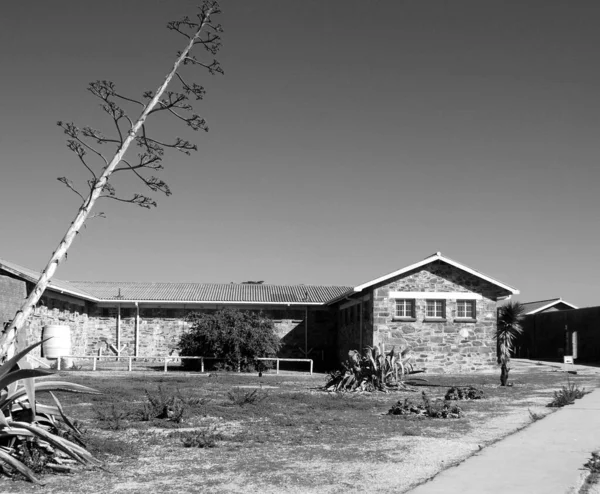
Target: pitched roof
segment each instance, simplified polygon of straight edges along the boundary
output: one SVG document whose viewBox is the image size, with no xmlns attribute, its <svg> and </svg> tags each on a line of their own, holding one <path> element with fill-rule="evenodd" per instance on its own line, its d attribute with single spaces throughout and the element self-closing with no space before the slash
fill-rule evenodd
<svg viewBox="0 0 600 494">
<path fill-rule="evenodd" d="M 33 283 L 37 282 L 40 276 L 40 272 L 29 269 L 8 260 L 0 259 L 0 269 Z M 49 289 L 62 293 L 66 293 L 72 295 L 88 300 L 96 301 L 96 297 L 77 287 L 67 281 L 53 278 L 49 285 Z"/>
<path fill-rule="evenodd" d="M 525 309 L 524 315 L 528 315 L 537 313 L 552 307 L 559 304 L 563 304 L 568 306 L 573 309 L 577 309 L 578 307 L 559 298 L 554 298 L 556 299 L 551 299 L 531 302 L 523 303 L 522 304 Z"/>
<path fill-rule="evenodd" d="M 513 294 L 518 294 L 520 291 L 488 276 L 467 266 L 442 255 L 440 251 L 418 262 L 397 270 L 375 279 L 354 287 L 353 292 L 359 292 L 369 287 L 388 280 L 408 272 L 436 261 L 442 261 L 455 267 L 487 281 Z M 332 300 L 328 303 L 332 303 L 342 298 L 343 297 L 338 297 L 338 299 Z"/>
<path fill-rule="evenodd" d="M 102 301 L 112 301 L 119 300 L 123 302 L 131 301 L 180 302 L 205 302 L 216 303 L 220 302 L 239 303 L 280 304 L 297 304 L 302 305 L 321 304 L 352 289 L 352 287 L 340 286 L 290 285 L 248 284 L 186 283 L 126 282 L 90 282 L 80 281 L 70 283 L 83 291 L 91 293 Z"/>
<path fill-rule="evenodd" d="M 52 290 L 97 302 L 108 301 L 134 302 L 139 301 L 194 303 L 208 302 L 213 303 L 225 302 L 232 303 L 278 304 L 319 305 L 352 290 L 352 287 L 344 286 L 243 284 L 188 283 L 122 282 L 67 281 L 53 278 L 49 286 Z M 37 283 L 40 273 L 12 262 L 0 259 L 0 269 L 33 283 Z"/>
</svg>

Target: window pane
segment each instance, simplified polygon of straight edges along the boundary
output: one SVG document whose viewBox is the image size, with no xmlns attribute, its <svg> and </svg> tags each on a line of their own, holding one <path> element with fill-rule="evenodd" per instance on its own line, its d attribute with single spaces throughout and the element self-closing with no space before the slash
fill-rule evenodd
<svg viewBox="0 0 600 494">
<path fill-rule="evenodd" d="M 412 301 L 404 299 L 396 299 L 396 317 L 410 318 L 412 314 Z"/>
</svg>

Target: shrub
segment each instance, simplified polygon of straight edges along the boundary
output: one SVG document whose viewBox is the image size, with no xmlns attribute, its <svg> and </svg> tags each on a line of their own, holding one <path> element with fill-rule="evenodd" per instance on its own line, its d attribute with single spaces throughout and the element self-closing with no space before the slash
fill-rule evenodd
<svg viewBox="0 0 600 494">
<path fill-rule="evenodd" d="M 244 391 L 238 387 L 233 387 L 227 394 L 228 398 L 232 404 L 242 407 L 248 404 L 255 405 L 265 400 L 269 395 L 265 392 L 259 392 L 258 388 L 251 391 Z"/>
<path fill-rule="evenodd" d="M 584 388 L 580 389 L 575 383 L 568 382 L 567 386 L 563 386 L 559 391 L 555 391 L 553 400 L 546 406 L 551 407 L 562 407 L 568 405 L 573 404 L 575 400 L 581 398 L 588 393 Z"/>
<path fill-rule="evenodd" d="M 484 392 L 472 386 L 466 387 L 452 387 L 447 391 L 444 400 L 470 400 L 481 399 L 485 397 Z"/>
<path fill-rule="evenodd" d="M 461 418 L 463 415 L 463 411 L 458 405 L 449 403 L 447 401 L 439 400 L 431 401 L 425 392 L 422 392 L 420 403 L 415 403 L 408 398 L 398 401 L 388 412 L 389 415 L 415 415 L 419 417 L 440 418 Z"/>
<path fill-rule="evenodd" d="M 60 381 L 49 381 L 35 382 L 35 377 L 46 376 L 53 373 L 39 369 L 33 369 L 26 357 L 29 352 L 43 342 L 39 342 L 28 347 L 0 365 L 0 472 L 9 476 L 20 475 L 35 483 L 40 483 L 35 474 L 50 471 L 70 471 L 69 463 L 80 463 L 84 465 L 98 465 L 102 464 L 87 451 L 81 439 L 81 433 L 72 421 L 66 416 L 60 403 L 50 391 L 57 390 L 91 393 L 98 394 L 95 390 L 81 385 Z M 42 405 L 36 400 L 41 392 L 50 392 L 54 405 Z M 71 431 L 64 433 L 67 426 Z"/>
<path fill-rule="evenodd" d="M 211 428 L 198 431 L 186 431 L 179 436 L 184 447 L 189 448 L 213 448 L 217 446 L 217 442 L 223 438 L 222 434 L 215 431 L 214 428 Z"/>
<path fill-rule="evenodd" d="M 143 405 L 140 414 L 141 421 L 148 421 L 154 419 L 165 419 L 177 423 L 181 423 L 189 405 L 188 400 L 184 399 L 178 390 L 177 395 L 168 395 L 161 385 L 156 392 L 151 392 L 145 389 L 146 401 Z"/>
<path fill-rule="evenodd" d="M 362 357 L 357 350 L 351 350 L 348 355 L 348 360 L 342 364 L 343 370 L 339 370 L 330 374 L 328 381 L 325 385 L 325 389 L 329 391 L 386 391 L 391 388 L 396 389 L 404 386 L 403 379 L 405 373 L 412 371 L 411 358 L 408 348 L 399 353 L 393 347 L 390 352 L 386 354 L 377 347 L 367 347 Z"/>
<path fill-rule="evenodd" d="M 279 348 L 279 339 L 276 334 L 273 321 L 261 313 L 226 308 L 211 314 L 201 313 L 190 314 L 187 319 L 191 326 L 189 330 L 182 335 L 179 342 L 179 348 L 182 356 L 197 356 L 214 357 L 223 360 L 224 365 L 227 370 L 241 370 L 246 371 L 254 368 L 256 358 L 275 356 Z M 183 359 L 183 365 L 187 368 L 198 368 L 199 362 Z"/>
</svg>

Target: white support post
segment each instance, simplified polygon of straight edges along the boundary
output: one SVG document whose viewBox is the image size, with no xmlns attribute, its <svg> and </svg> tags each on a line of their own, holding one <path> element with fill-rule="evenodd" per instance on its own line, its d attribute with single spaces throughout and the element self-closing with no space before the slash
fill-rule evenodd
<svg viewBox="0 0 600 494">
<path fill-rule="evenodd" d="M 95 371 L 96 371 L 97 367 L 97 359 L 94 355 L 93 359 L 93 363 L 92 370 Z"/>
<path fill-rule="evenodd" d="M 205 358 L 201 357 L 201 372 L 203 373 L 205 372 L 204 365 L 204 359 Z"/>
<path fill-rule="evenodd" d="M 57 370 L 60 371 L 61 369 L 61 357 L 58 357 L 57 360 Z"/>
<path fill-rule="evenodd" d="M 132 361 L 133 357 L 129 357 L 128 360 L 128 371 L 131 372 L 132 370 Z"/>
<path fill-rule="evenodd" d="M 313 373 L 313 361 L 311 358 L 310 363 L 310 375 L 314 374 Z"/>
<path fill-rule="evenodd" d="M 137 301 L 135 304 L 136 309 L 135 326 L 135 339 L 134 356 L 136 357 L 138 356 L 139 346 L 139 335 L 140 315 L 139 317 L 140 312 L 139 305 Z"/>
<path fill-rule="evenodd" d="M 117 356 L 120 356 L 121 348 L 121 304 L 118 304 L 117 310 L 116 329 L 116 342 Z"/>
<path fill-rule="evenodd" d="M 279 374 L 279 364 L 280 360 L 278 359 L 276 359 L 276 374 Z"/>
<path fill-rule="evenodd" d="M 168 363 L 169 359 L 165 357 L 164 368 L 164 372 L 167 373 L 168 369 Z"/>
</svg>

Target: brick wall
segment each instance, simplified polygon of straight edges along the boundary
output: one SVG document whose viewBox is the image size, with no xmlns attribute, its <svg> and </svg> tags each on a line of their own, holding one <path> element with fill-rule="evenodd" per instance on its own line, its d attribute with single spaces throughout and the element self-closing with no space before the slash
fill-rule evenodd
<svg viewBox="0 0 600 494">
<path fill-rule="evenodd" d="M 415 367 L 424 369 L 429 372 L 465 372 L 488 369 L 496 365 L 496 347 L 494 337 L 496 325 L 496 301 L 498 289 L 486 281 L 442 262 L 435 262 L 375 287 L 373 294 L 373 316 L 374 320 L 373 339 L 374 344 L 384 343 L 387 350 L 396 345 L 396 349 L 409 347 L 412 351 Z M 426 295 L 422 298 L 416 298 L 415 321 L 398 320 L 395 316 L 395 298 L 390 297 L 391 291 L 404 292 L 451 292 L 474 293 L 482 295 L 482 300 L 476 300 L 476 320 L 472 322 L 463 322 L 456 320 L 456 299 L 446 299 L 446 317 L 444 321 L 430 322 L 426 320 Z"/>
</svg>

